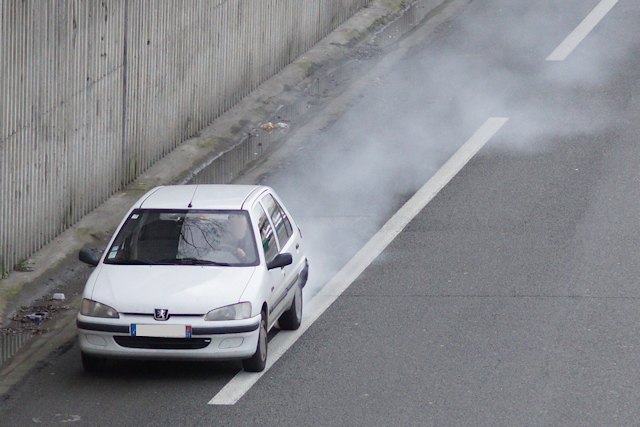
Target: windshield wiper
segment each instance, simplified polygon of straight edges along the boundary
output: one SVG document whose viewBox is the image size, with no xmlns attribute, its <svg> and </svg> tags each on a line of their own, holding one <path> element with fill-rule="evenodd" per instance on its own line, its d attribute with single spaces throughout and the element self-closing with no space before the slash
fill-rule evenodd
<svg viewBox="0 0 640 427">
<path fill-rule="evenodd" d="M 121 260 L 107 260 L 104 262 L 108 264 L 125 265 L 150 265 L 154 264 L 149 262 L 137 259 L 125 259 Z"/>
<path fill-rule="evenodd" d="M 166 259 L 159 261 L 162 263 L 169 263 L 185 265 L 202 265 L 223 266 L 229 266 L 232 264 L 221 262 L 217 262 L 213 261 L 194 258 L 177 258 L 173 259 Z"/>
</svg>

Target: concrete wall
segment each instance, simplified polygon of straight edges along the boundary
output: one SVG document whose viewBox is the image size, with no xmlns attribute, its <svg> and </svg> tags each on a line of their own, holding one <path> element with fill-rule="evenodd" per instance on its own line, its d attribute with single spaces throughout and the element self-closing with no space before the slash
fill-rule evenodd
<svg viewBox="0 0 640 427">
<path fill-rule="evenodd" d="M 0 277 L 138 176 L 155 162 L 212 121 L 338 26 L 371 0 L 0 0 Z"/>
</svg>

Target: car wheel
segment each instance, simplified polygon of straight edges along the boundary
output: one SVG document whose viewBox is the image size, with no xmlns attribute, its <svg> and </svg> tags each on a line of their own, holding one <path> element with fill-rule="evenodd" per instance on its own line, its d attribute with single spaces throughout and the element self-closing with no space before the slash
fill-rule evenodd
<svg viewBox="0 0 640 427">
<path fill-rule="evenodd" d="M 279 319 L 279 325 L 281 329 L 286 330 L 296 330 L 300 327 L 302 318 L 303 301 L 302 288 L 301 286 L 297 286 L 294 298 L 289 309 L 283 313 Z"/>
<path fill-rule="evenodd" d="M 94 373 L 102 372 L 106 365 L 106 359 L 98 357 L 86 354 L 87 353 L 81 353 L 81 357 L 83 369 L 87 372 Z"/>
<path fill-rule="evenodd" d="M 258 341 L 256 351 L 252 357 L 242 361 L 244 370 L 250 372 L 260 372 L 265 369 L 267 357 L 267 321 L 265 313 L 263 311 L 261 318 Z"/>
</svg>

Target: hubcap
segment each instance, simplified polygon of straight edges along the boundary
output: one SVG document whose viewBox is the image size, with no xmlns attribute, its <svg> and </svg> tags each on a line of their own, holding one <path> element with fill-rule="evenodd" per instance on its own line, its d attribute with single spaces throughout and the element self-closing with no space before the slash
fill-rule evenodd
<svg viewBox="0 0 640 427">
<path fill-rule="evenodd" d="M 265 361 L 266 357 L 267 351 L 266 352 L 267 340 L 266 327 L 266 323 L 263 319 L 261 326 L 260 335 L 259 340 L 260 338 L 260 354 L 261 360 Z"/>
<path fill-rule="evenodd" d="M 298 287 L 296 291 L 295 300 L 295 311 L 297 320 L 300 320 L 302 315 L 302 291 L 300 287 Z"/>
</svg>

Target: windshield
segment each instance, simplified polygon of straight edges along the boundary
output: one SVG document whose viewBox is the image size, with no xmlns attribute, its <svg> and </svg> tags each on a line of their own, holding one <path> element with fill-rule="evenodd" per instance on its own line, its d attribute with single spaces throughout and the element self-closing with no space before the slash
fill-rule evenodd
<svg viewBox="0 0 640 427">
<path fill-rule="evenodd" d="M 133 211 L 125 222 L 108 252 L 105 263 L 110 264 L 151 265 L 203 265 L 226 266 L 250 266 L 258 264 L 257 250 L 248 212 L 244 211 L 140 210 Z"/>
</svg>

